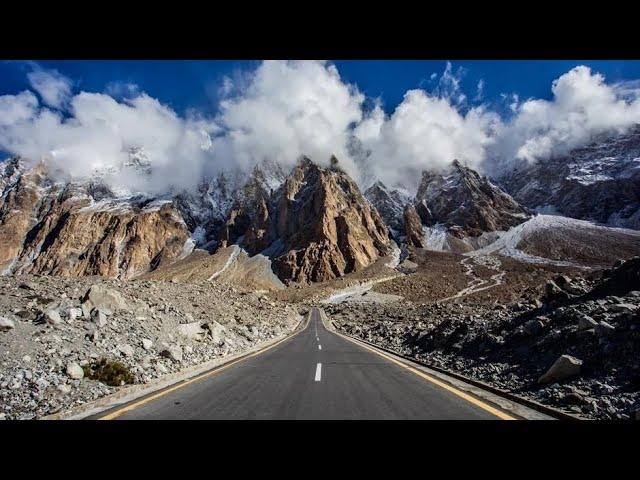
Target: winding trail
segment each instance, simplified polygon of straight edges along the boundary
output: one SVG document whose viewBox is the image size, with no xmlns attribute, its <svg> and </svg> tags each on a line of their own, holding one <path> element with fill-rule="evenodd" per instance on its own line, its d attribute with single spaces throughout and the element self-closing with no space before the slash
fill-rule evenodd
<svg viewBox="0 0 640 480">
<path fill-rule="evenodd" d="M 465 270 L 465 275 L 470 278 L 467 286 L 459 291 L 455 295 L 438 300 L 438 303 L 456 299 L 486 290 L 501 285 L 506 272 L 501 269 L 501 264 L 500 260 L 492 256 L 486 256 L 470 255 L 461 260 L 460 263 Z M 478 265 L 484 266 L 498 272 L 486 280 L 481 278 L 476 275 L 470 261 Z"/>
</svg>

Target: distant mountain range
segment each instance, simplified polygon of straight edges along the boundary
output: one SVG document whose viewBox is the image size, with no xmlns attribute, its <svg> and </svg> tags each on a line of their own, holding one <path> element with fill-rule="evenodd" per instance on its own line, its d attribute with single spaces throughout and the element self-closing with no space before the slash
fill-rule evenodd
<svg viewBox="0 0 640 480">
<path fill-rule="evenodd" d="M 0 271 L 5 274 L 27 273 L 70 276 L 99 275 L 128 279 L 183 259 L 196 248 L 212 251 L 236 244 L 250 256 L 261 254 L 269 258 L 274 272 L 286 283 L 326 281 L 365 268 L 393 251 L 396 247 L 465 252 L 488 247 L 508 231 L 531 220 L 537 213 L 551 213 L 617 227 L 640 229 L 640 127 L 627 134 L 606 138 L 563 157 L 520 167 L 497 179 L 489 180 L 455 159 L 445 171 L 424 171 L 415 196 L 400 188 L 390 188 L 377 180 L 362 194 L 355 182 L 341 169 L 336 158 L 327 169 L 303 157 L 291 172 L 274 163 L 263 163 L 249 173 L 229 172 L 202 181 L 196 192 L 175 192 L 160 197 L 111 188 L 102 172 L 82 181 L 75 179 L 59 180 L 43 162 L 29 168 L 23 159 L 12 158 L 0 163 Z M 135 150 L 120 168 L 146 174 L 152 167 L 142 151 Z M 590 238 L 621 231 L 600 227 L 590 230 Z M 531 224 L 549 226 L 555 223 L 539 221 Z"/>
</svg>

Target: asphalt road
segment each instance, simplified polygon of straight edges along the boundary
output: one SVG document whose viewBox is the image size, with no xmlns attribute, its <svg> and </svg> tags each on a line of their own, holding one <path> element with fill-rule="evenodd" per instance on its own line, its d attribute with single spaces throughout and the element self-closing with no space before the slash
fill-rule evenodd
<svg viewBox="0 0 640 480">
<path fill-rule="evenodd" d="M 307 327 L 294 336 L 261 354 L 246 359 L 218 372 L 150 400 L 141 399 L 128 405 L 134 409 L 123 411 L 122 406 L 96 416 L 123 419 L 388 419 L 498 419 L 496 415 L 472 402 L 367 349 L 325 329 L 318 310 L 313 309 Z"/>
</svg>

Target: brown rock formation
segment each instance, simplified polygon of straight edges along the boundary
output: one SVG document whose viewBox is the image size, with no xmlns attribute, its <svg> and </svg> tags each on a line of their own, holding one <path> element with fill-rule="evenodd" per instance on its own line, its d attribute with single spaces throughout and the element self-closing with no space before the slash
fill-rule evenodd
<svg viewBox="0 0 640 480">
<path fill-rule="evenodd" d="M 425 248 L 425 237 L 421 219 L 413 205 L 407 205 L 404 211 L 404 231 L 406 236 L 406 240 L 408 244 L 417 248 Z"/>
<path fill-rule="evenodd" d="M 41 164 L 21 175 L 12 185 L 7 185 L 0 204 L 0 267 L 6 273 L 28 273 L 69 276 L 100 275 L 111 277 L 128 278 L 147 271 L 180 256 L 190 234 L 172 202 L 161 202 L 146 204 L 145 200 L 121 202 L 117 200 L 96 202 L 91 195 L 92 185 L 52 184 L 46 180 L 46 168 Z"/>
<path fill-rule="evenodd" d="M 389 242 L 388 231 L 377 212 L 365 199 L 354 182 L 335 165 L 328 169 L 322 168 L 305 158 L 291 173 L 277 191 L 268 193 L 262 182 L 255 176 L 248 184 L 242 201 L 238 203 L 229 216 L 226 228 L 223 232 L 222 244 L 227 245 L 237 241 L 251 255 L 263 252 L 272 258 L 274 270 L 283 281 L 316 282 L 335 278 L 369 265 L 386 252 Z"/>
<path fill-rule="evenodd" d="M 329 280 L 370 265 L 380 256 L 385 254 L 389 245 L 388 231 L 375 208 L 370 205 L 360 192 L 356 184 L 343 172 L 337 168 L 324 169 L 305 159 L 292 173 L 278 192 L 276 232 L 285 252 L 274 259 L 274 266 L 281 279 L 305 282 Z"/>
</svg>

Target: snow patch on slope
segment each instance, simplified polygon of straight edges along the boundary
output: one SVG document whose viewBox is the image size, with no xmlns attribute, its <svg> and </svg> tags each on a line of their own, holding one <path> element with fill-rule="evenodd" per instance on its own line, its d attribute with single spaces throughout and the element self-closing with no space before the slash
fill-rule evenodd
<svg viewBox="0 0 640 480">
<path fill-rule="evenodd" d="M 554 215 L 544 215 L 540 214 L 521 224 L 505 232 L 498 232 L 499 238 L 487 246 L 465 254 L 471 257 L 493 254 L 499 254 L 517 259 L 524 262 L 560 266 L 577 266 L 571 262 L 554 260 L 528 254 L 518 249 L 518 245 L 531 234 L 540 230 L 549 229 L 559 230 L 560 229 L 573 230 L 586 229 L 600 231 L 603 236 L 609 232 L 616 231 L 627 234 L 640 235 L 637 231 L 619 228 L 604 227 L 587 221 Z"/>
</svg>

